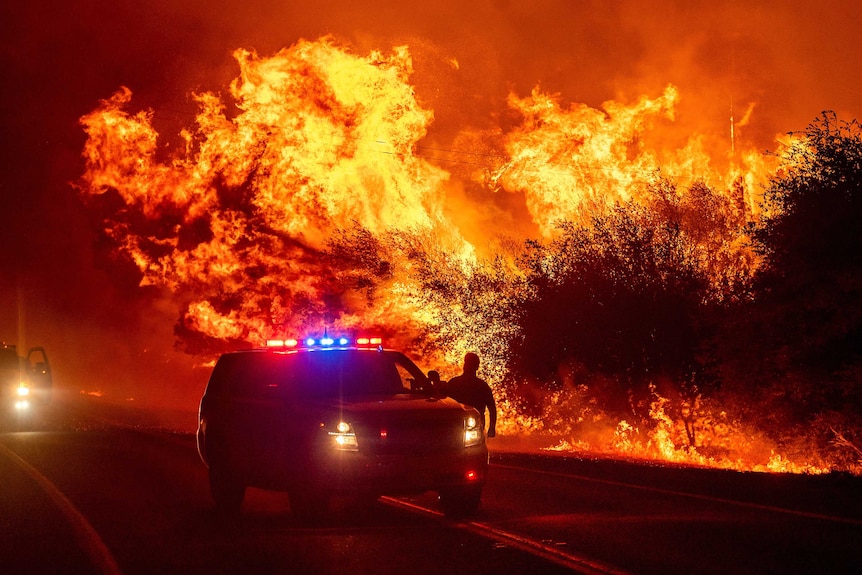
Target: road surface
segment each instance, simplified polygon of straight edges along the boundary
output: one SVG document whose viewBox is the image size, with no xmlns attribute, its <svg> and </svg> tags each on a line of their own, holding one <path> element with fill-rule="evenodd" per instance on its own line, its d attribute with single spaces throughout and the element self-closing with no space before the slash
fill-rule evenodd
<svg viewBox="0 0 862 575">
<path fill-rule="evenodd" d="M 286 495 L 250 489 L 240 518 L 222 518 L 213 511 L 204 467 L 196 456 L 193 435 L 105 416 L 109 411 L 57 405 L 28 431 L 6 426 L 0 436 L 0 569 L 5 573 L 133 574 L 168 573 L 288 573 L 390 574 L 627 573 L 657 574 L 694 573 L 862 573 L 862 479 L 843 475 L 820 477 L 725 472 L 543 454 L 504 453 L 492 450 L 492 464 L 480 514 L 468 521 L 454 522 L 441 517 L 434 494 L 411 498 L 385 498 L 370 508 L 337 499 L 332 517 L 322 525 L 308 526 L 295 521 Z"/>
</svg>

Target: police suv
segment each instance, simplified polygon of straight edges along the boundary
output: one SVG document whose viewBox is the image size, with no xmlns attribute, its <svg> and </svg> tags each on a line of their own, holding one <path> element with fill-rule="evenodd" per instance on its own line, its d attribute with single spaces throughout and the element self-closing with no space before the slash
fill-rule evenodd
<svg viewBox="0 0 862 575">
<path fill-rule="evenodd" d="M 482 421 L 477 411 L 450 398 L 438 397 L 421 370 L 401 352 L 384 349 L 379 338 L 322 338 L 299 340 L 273 340 L 266 347 L 224 354 L 217 361 L 201 401 L 197 434 L 198 452 L 208 468 L 211 491 L 217 507 L 224 511 L 239 511 L 247 487 L 287 491 L 292 511 L 301 517 L 318 517 L 328 509 L 332 494 L 350 494 L 369 497 L 438 491 L 442 510 L 449 516 L 467 515 L 478 508 L 489 462 Z"/>
</svg>

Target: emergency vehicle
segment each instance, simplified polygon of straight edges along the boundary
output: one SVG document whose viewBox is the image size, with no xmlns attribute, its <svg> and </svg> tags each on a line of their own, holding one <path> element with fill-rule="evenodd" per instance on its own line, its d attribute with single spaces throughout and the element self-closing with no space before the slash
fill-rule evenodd
<svg viewBox="0 0 862 575">
<path fill-rule="evenodd" d="M 437 396 L 423 372 L 401 352 L 384 348 L 379 338 L 321 337 L 269 341 L 266 347 L 228 353 L 218 358 L 201 401 L 197 437 L 199 455 L 208 467 L 211 492 L 218 510 L 239 512 L 247 486 L 288 492 L 292 511 L 303 518 L 318 517 L 327 512 L 333 494 L 349 494 L 366 497 L 438 492 L 442 511 L 449 516 L 463 516 L 477 511 L 488 468 L 488 452 L 479 412 L 452 399 Z"/>
<path fill-rule="evenodd" d="M 30 348 L 26 356 L 19 356 L 16 345 L 2 343 L 0 347 L 0 411 L 12 412 L 20 416 L 25 416 L 31 412 L 34 407 L 46 405 L 51 400 L 52 386 L 52 378 L 50 366 L 45 349 L 41 347 Z"/>
</svg>

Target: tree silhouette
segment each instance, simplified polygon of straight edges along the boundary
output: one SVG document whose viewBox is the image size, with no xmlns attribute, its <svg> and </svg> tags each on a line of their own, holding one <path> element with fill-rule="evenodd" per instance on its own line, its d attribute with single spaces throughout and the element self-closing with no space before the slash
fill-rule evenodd
<svg viewBox="0 0 862 575">
<path fill-rule="evenodd" d="M 559 386 L 557 375 L 560 366 L 573 365 L 588 372 L 606 374 L 619 388 L 609 391 L 624 403 L 631 392 L 645 394 L 649 384 L 666 381 L 679 388 L 701 380 L 704 374 L 701 349 L 708 338 L 711 307 L 724 298 L 730 277 L 744 275 L 735 263 L 731 264 L 726 247 L 740 231 L 742 222 L 731 203 L 700 183 L 681 193 L 667 180 L 658 180 L 651 187 L 651 201 L 620 204 L 587 225 L 561 222 L 558 237 L 549 243 L 529 242 L 524 260 L 532 293 L 520 312 L 521 338 L 513 343 L 511 370 Z"/>
<path fill-rule="evenodd" d="M 858 123 L 837 121 L 833 113 L 824 113 L 789 150 L 784 163 L 784 170 L 771 180 L 765 197 L 768 216 L 754 235 L 766 260 L 756 284 L 760 319 L 767 327 L 771 349 L 781 354 L 787 367 L 823 373 L 833 373 L 859 363 L 862 350 L 862 206 L 862 132 Z"/>
</svg>

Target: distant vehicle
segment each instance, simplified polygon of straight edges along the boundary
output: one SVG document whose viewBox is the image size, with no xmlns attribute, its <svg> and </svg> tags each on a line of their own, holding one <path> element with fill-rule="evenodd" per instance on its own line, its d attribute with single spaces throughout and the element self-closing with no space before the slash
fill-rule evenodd
<svg viewBox="0 0 862 575">
<path fill-rule="evenodd" d="M 479 506 L 488 466 L 488 455 L 481 418 L 476 410 L 434 394 L 423 372 L 402 353 L 384 349 L 377 338 L 323 338 L 268 342 L 268 347 L 224 354 L 217 361 L 201 401 L 197 438 L 199 454 L 208 467 L 211 491 L 218 509 L 238 512 L 248 486 L 289 492 L 291 511 L 304 518 L 320 517 L 328 508 L 331 496 L 338 493 L 369 497 L 438 491 L 442 510 L 451 517 L 474 513 Z"/>
<path fill-rule="evenodd" d="M 26 356 L 19 356 L 15 345 L 0 344 L 0 405 L 6 410 L 10 410 L 20 414 L 27 414 L 32 408 L 48 404 L 51 400 L 52 386 L 52 378 L 50 366 L 45 348 L 39 347 L 30 348 Z"/>
</svg>

